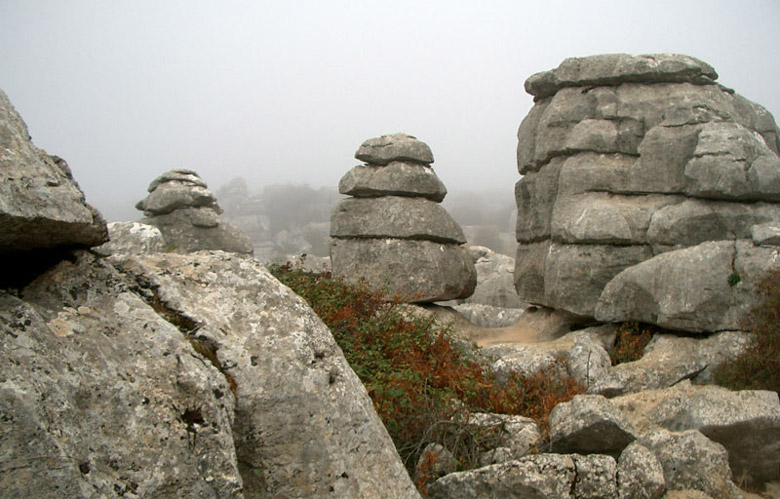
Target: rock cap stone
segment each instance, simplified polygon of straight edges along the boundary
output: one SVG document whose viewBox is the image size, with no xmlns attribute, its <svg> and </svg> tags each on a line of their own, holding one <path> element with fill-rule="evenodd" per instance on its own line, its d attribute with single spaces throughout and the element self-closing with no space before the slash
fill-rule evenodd
<svg viewBox="0 0 780 499">
<path fill-rule="evenodd" d="M 386 165 L 393 161 L 409 161 L 426 164 L 434 163 L 433 155 L 429 146 L 415 137 L 404 133 L 397 133 L 390 135 L 383 135 L 379 137 L 366 140 L 360 147 L 354 156 L 359 160 L 376 165 Z"/>
<path fill-rule="evenodd" d="M 446 197 L 447 190 L 432 168 L 418 163 L 398 161 L 392 161 L 387 166 L 371 165 L 358 165 L 346 173 L 339 182 L 339 193 L 357 197 L 405 196 L 412 197 L 423 197 L 439 203 Z"/>
<path fill-rule="evenodd" d="M 550 97 L 563 87 L 586 86 L 613 86 L 631 82 L 654 83 L 668 82 L 681 83 L 686 82 L 700 85 L 713 83 L 719 76 L 712 66 L 696 58 L 678 54 L 653 54 L 634 56 L 626 54 L 607 54 L 575 58 L 567 58 L 555 69 L 534 74 L 525 81 L 525 91 L 538 98 Z"/>
</svg>

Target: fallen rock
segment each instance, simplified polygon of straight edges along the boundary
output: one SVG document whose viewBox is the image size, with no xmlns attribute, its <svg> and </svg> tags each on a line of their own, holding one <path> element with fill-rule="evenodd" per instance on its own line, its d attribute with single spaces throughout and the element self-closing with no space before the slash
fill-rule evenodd
<svg viewBox="0 0 780 499">
<path fill-rule="evenodd" d="M 664 496 L 666 489 L 664 473 L 662 466 L 654 454 L 644 446 L 635 441 L 628 445 L 621 454 L 617 463 L 618 491 L 620 499 L 659 499 Z"/>
<path fill-rule="evenodd" d="M 627 445 L 636 439 L 637 433 L 633 426 L 615 405 L 604 397 L 596 395 L 577 395 L 570 401 L 557 405 L 550 414 L 550 445 L 555 452 L 566 453 L 601 454 L 619 455 Z"/>
<path fill-rule="evenodd" d="M 0 89 L 0 173 L 0 255 L 41 249 L 48 250 L 60 247 L 91 247 L 100 245 L 108 240 L 105 222 L 96 209 L 88 205 L 65 160 L 48 154 L 32 144 L 27 127 L 6 96 Z"/>
<path fill-rule="evenodd" d="M 236 452 L 246 486 L 255 477 L 262 477 L 266 488 L 252 493 L 293 496 L 370 496 L 417 497 L 416 492 L 384 427 L 375 412 L 365 389 L 349 366 L 327 328 L 304 301 L 274 279 L 260 263 L 252 258 L 220 252 L 202 252 L 189 255 L 160 254 L 126 258 L 117 262 L 125 273 L 137 282 L 155 302 L 190 326 L 188 334 L 211 350 L 221 370 L 234 380 L 237 392 L 234 429 Z"/>
</svg>

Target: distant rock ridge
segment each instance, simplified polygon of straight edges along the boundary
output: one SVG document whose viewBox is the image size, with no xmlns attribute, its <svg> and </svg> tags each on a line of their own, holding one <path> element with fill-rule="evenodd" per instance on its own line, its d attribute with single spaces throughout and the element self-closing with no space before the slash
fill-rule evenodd
<svg viewBox="0 0 780 499">
<path fill-rule="evenodd" d="M 372 286 L 410 302 L 429 302 L 465 298 L 472 294 L 476 285 L 476 271 L 472 260 L 464 246 L 466 239 L 461 228 L 438 203 L 446 196 L 446 189 L 430 166 L 433 161 L 433 155 L 428 145 L 409 135 L 400 133 L 366 140 L 354 156 L 368 163 L 354 167 L 339 182 L 339 193 L 354 196 L 343 200 L 332 211 L 330 230 L 333 274 L 355 280 L 364 279 Z"/>
<path fill-rule="evenodd" d="M 773 262 L 772 231 L 780 231 L 780 133 L 771 115 L 762 107 L 715 83 L 717 72 L 707 64 L 690 56 L 667 54 L 639 56 L 618 54 L 567 59 L 556 69 L 531 76 L 525 86 L 536 102 L 518 129 L 517 163 L 522 178 L 516 185 L 518 249 L 514 282 L 521 297 L 529 302 L 605 321 L 636 320 L 690 332 L 738 330 L 737 317 L 750 306 L 753 280 Z M 674 274 L 658 279 L 660 268 L 675 268 Z M 710 245 L 720 240 L 717 250 Z M 714 260 L 705 255 L 720 255 Z"/>
<path fill-rule="evenodd" d="M 220 250 L 244 254 L 252 254 L 253 248 L 251 240 L 237 228 L 220 217 L 222 210 L 207 185 L 196 172 L 188 169 L 175 169 L 164 173 L 152 181 L 147 189 L 149 194 L 136 204 L 136 208 L 144 212 L 146 216 L 141 222 L 158 228 L 162 234 L 169 249 L 184 252 L 192 252 L 202 250 Z"/>
</svg>

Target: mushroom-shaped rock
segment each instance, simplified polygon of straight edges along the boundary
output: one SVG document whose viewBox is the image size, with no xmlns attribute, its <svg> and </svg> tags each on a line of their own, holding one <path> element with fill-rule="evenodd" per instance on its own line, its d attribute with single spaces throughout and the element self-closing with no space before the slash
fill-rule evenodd
<svg viewBox="0 0 780 499">
<path fill-rule="evenodd" d="M 383 135 L 377 138 L 368 139 L 363 143 L 355 154 L 356 158 L 369 164 L 386 165 L 394 161 L 407 161 L 429 165 L 434 162 L 433 154 L 429 146 L 415 137 L 404 133 L 397 133 L 390 135 Z"/>
</svg>

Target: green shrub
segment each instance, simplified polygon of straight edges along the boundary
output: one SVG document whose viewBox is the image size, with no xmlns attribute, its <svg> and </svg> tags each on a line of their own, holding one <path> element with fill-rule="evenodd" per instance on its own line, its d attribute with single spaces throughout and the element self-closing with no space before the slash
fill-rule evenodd
<svg viewBox="0 0 780 499">
<path fill-rule="evenodd" d="M 282 282 L 306 300 L 317 314 L 328 326 L 352 368 L 364 384 L 398 451 L 411 473 L 427 443 L 451 441 L 455 431 L 464 444 L 452 449 L 461 470 L 475 466 L 475 450 L 488 445 L 489 435 L 481 435 L 476 431 L 464 432 L 451 422 L 469 411 L 521 414 L 536 419 L 544 428 L 550 411 L 558 403 L 569 400 L 584 389 L 573 379 L 553 376 L 552 371 L 525 378 L 513 374 L 506 382 L 500 383 L 493 372 L 479 362 L 471 350 L 452 340 L 449 334 L 431 319 L 412 316 L 397 299 L 388 299 L 364 285 L 349 284 L 326 273 L 316 274 L 294 269 L 289 265 L 270 267 L 270 271 Z M 422 491 L 426 483 L 417 483 Z"/>
<path fill-rule="evenodd" d="M 743 329 L 751 332 L 752 343 L 741 355 L 732 362 L 722 364 L 714 373 L 715 381 L 719 384 L 734 389 L 754 389 L 771 390 L 780 394 L 780 267 L 769 271 L 755 286 L 755 291 L 759 298 L 759 304 L 749 312 L 743 321 Z"/>
<path fill-rule="evenodd" d="M 612 365 L 635 361 L 642 357 L 646 346 L 652 337 L 655 329 L 653 326 L 641 325 L 636 322 L 625 322 L 618 327 L 615 334 L 615 341 L 614 348 L 609 352 Z"/>
</svg>

